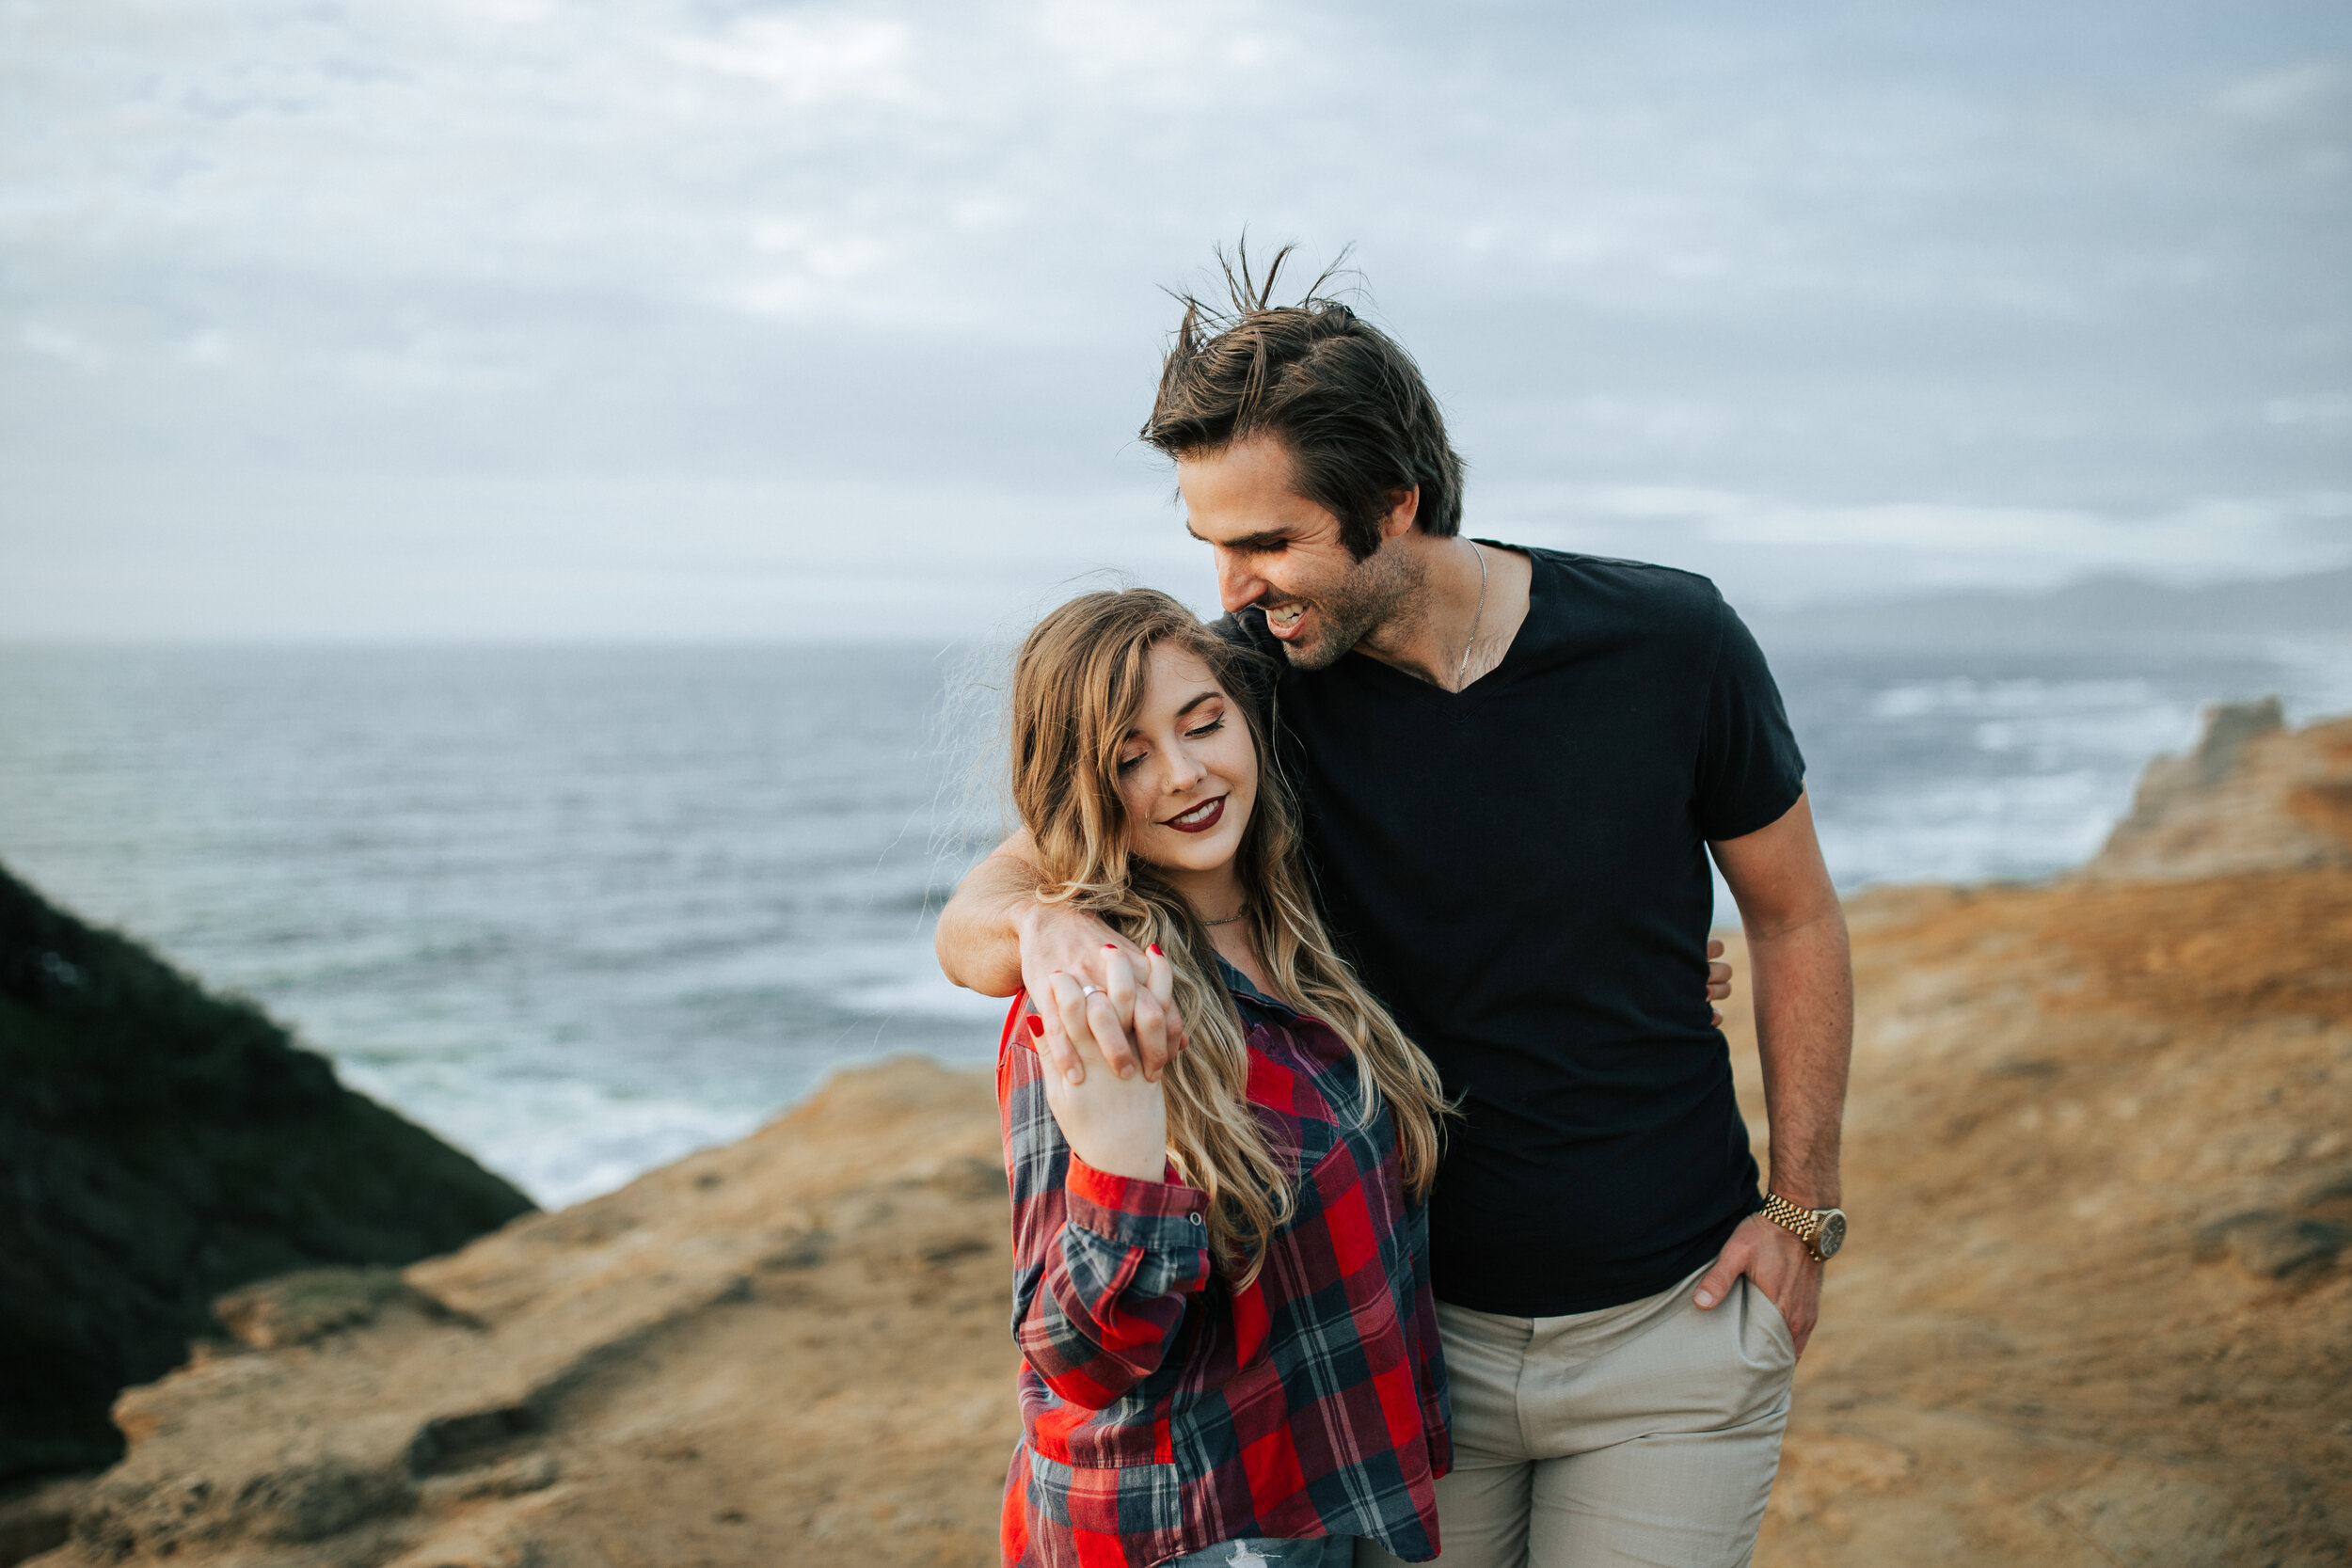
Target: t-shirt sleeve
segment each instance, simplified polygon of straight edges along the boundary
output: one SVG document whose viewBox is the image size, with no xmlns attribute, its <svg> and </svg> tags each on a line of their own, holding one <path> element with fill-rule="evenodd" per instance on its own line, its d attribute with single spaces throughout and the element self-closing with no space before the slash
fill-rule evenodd
<svg viewBox="0 0 2352 1568">
<path fill-rule="evenodd" d="M 1727 604 L 1719 605 L 1722 621 L 1696 781 L 1695 814 L 1703 837 L 1718 841 L 1740 837 L 1776 822 L 1796 801 L 1804 788 L 1804 764 L 1768 664 L 1753 635 Z"/>
</svg>

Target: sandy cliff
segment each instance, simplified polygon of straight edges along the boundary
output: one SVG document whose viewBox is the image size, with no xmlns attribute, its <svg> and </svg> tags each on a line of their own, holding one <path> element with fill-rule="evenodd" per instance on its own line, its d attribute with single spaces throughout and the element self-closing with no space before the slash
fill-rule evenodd
<svg viewBox="0 0 2352 1568">
<path fill-rule="evenodd" d="M 2272 811 L 2226 792 L 2235 762 L 2122 830 L 2102 872 L 2042 887 L 1881 890 L 1852 904 L 1861 1015 L 1847 1164 L 1854 1241 L 1830 1275 L 1825 1323 L 1800 1373 L 1797 1413 L 1758 1560 L 1766 1564 L 2336 1564 L 2352 1547 L 2352 866 L 2299 848 L 2219 874 L 2179 876 L 2137 842 L 2201 810 Z M 850 1073 L 772 1127 L 561 1214 L 527 1217 L 454 1255 L 391 1274 L 314 1275 L 241 1293 L 223 1308 L 237 1338 L 119 1404 L 132 1452 L 79 1506 L 72 1541 L 41 1568 L 145 1561 L 409 1568 L 990 1561 L 1000 1475 L 1012 1439 L 1004 1196 L 986 1080 L 910 1063 Z M 2289 795 L 2352 783 L 2352 722 L 2287 735 L 2254 727 Z M 2288 813 L 2269 830 L 2348 846 L 2340 817 Z M 1730 1021 L 1754 1124 L 1763 1129 L 1744 1013 Z"/>
</svg>

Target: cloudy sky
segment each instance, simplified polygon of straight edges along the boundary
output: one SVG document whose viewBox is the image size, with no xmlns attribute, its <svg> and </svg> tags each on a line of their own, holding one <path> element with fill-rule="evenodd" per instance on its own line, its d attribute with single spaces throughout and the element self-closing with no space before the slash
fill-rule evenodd
<svg viewBox="0 0 2352 1568">
<path fill-rule="evenodd" d="M 837 5 L 716 0 L 0 0 L 0 638 L 940 636 L 1001 625 L 1075 573 L 1115 565 L 1206 602 L 1207 564 L 1182 534 L 1165 467 L 1134 441 L 1172 311 L 1161 285 L 1196 283 L 1217 240 L 1297 241 L 1318 260 L 1353 244 L 1369 309 L 1421 356 L 1471 462 L 1474 531 L 1700 566 L 1759 609 L 1968 583 L 2035 586 L 2115 568 L 2190 581 L 2352 562 L 2352 13 L 2337 0 L 1981 0 L 1969 6 L 1106 4 L 1073 0 Z"/>
</svg>

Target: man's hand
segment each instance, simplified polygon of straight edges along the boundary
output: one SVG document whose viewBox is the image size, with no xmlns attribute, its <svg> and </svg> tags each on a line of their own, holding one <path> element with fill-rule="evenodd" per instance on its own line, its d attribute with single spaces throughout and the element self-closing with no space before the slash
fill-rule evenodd
<svg viewBox="0 0 2352 1568">
<path fill-rule="evenodd" d="M 1748 1217 L 1735 1229 L 1714 1263 L 1696 1284 L 1693 1300 L 1700 1308 L 1711 1310 L 1726 1297 L 1736 1280 L 1744 1274 L 1771 1299 L 1788 1323 L 1796 1354 L 1801 1358 L 1818 1320 L 1823 1265 L 1814 1259 L 1809 1248 L 1796 1235 L 1758 1212 Z"/>
<path fill-rule="evenodd" d="M 1720 939 L 1709 939 L 1706 948 L 1708 963 L 1707 992 L 1710 1005 L 1719 1004 L 1728 999 L 1733 988 L 1733 968 L 1724 958 L 1726 944 Z M 1714 1026 L 1720 1027 L 1724 1020 L 1720 1006 L 1713 1006 L 1710 1020 Z"/>
<path fill-rule="evenodd" d="M 1014 915 L 1024 983 L 1044 1020 L 1044 1032 L 1036 1044 L 1049 1075 L 1073 1085 L 1084 1084 L 1090 1057 L 1123 1079 L 1139 1075 L 1156 1085 L 1169 1061 L 1186 1043 L 1182 1019 L 1169 997 L 1168 959 L 1142 952 L 1092 914 L 1032 899 Z M 1045 1006 L 1044 999 L 1057 995 L 1057 976 L 1101 990 L 1088 1015 L 1092 1023 L 1086 1052 L 1073 1049 L 1059 1008 Z"/>
</svg>

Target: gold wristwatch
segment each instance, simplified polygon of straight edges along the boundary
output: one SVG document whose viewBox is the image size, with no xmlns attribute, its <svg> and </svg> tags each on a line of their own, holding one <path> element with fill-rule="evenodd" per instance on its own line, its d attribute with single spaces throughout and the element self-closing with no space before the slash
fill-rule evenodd
<svg viewBox="0 0 2352 1568">
<path fill-rule="evenodd" d="M 1824 1262 L 1836 1255 L 1845 1243 L 1848 1226 L 1847 1217 L 1841 1208 L 1815 1209 L 1802 1207 L 1776 1194 L 1767 1192 L 1762 1212 L 1768 1219 L 1790 1231 L 1804 1243 L 1816 1259 Z"/>
</svg>

